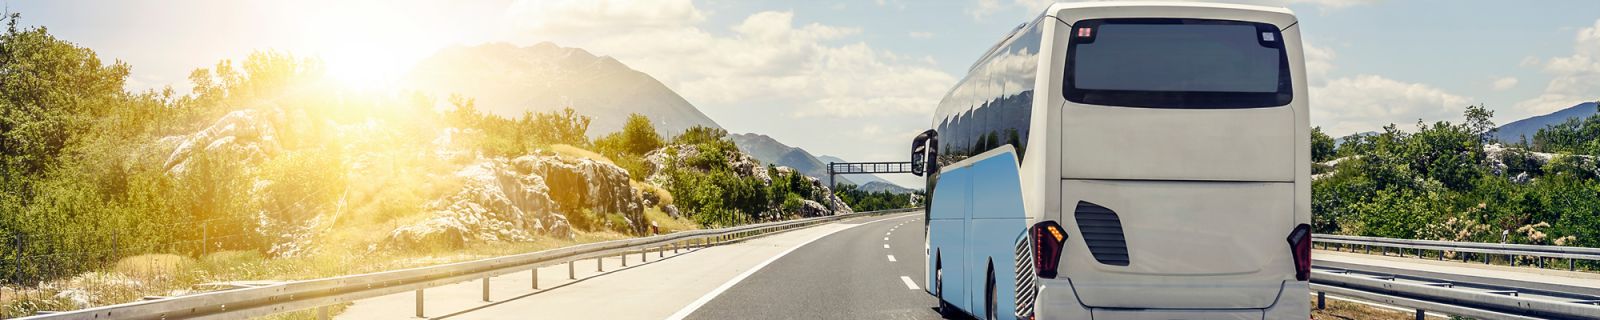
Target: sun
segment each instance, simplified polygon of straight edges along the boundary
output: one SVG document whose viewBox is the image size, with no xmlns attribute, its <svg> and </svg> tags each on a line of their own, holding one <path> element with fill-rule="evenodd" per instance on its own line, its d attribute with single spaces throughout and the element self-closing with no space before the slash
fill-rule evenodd
<svg viewBox="0 0 1600 320">
<path fill-rule="evenodd" d="M 300 18 L 306 23 L 300 33 L 308 40 L 307 46 L 323 61 L 328 77 L 342 85 L 353 89 L 382 89 L 395 87 L 415 62 L 441 48 L 440 34 L 426 28 L 426 24 L 415 23 L 419 20 L 416 12 L 408 12 L 396 9 L 383 2 L 354 1 L 328 5 L 323 11 Z"/>
<path fill-rule="evenodd" d="M 406 55 L 395 52 L 401 48 L 384 47 L 380 45 L 355 43 L 345 46 L 335 47 L 322 54 L 328 77 L 349 88 L 367 90 L 393 87 L 408 67 L 409 61 L 405 60 Z"/>
</svg>

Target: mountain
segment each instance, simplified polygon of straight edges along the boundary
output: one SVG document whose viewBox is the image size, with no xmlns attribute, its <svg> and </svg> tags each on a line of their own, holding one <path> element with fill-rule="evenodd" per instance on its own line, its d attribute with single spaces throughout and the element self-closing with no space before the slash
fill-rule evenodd
<svg viewBox="0 0 1600 320">
<path fill-rule="evenodd" d="M 1496 138 L 1502 142 L 1507 143 L 1520 142 L 1522 138 L 1526 137 L 1531 140 L 1537 131 L 1551 125 L 1563 123 L 1571 118 L 1586 118 L 1597 113 L 1597 102 L 1586 102 L 1548 114 L 1510 122 L 1498 128 Z"/>
<path fill-rule="evenodd" d="M 893 193 L 900 194 L 913 193 L 914 190 L 891 183 L 882 181 L 871 181 L 864 184 L 859 187 L 862 190 L 870 192 L 878 192 L 887 191 Z"/>
<path fill-rule="evenodd" d="M 476 99 L 476 105 L 480 110 L 508 117 L 519 117 L 525 112 L 550 112 L 570 106 L 578 113 L 593 118 L 587 135 L 595 137 L 620 130 L 630 113 L 638 113 L 649 117 L 663 136 L 672 136 L 694 125 L 721 127 L 683 98 L 651 76 L 635 70 L 608 56 L 597 56 L 583 49 L 562 47 L 544 41 L 528 48 L 502 43 L 450 47 L 420 61 L 403 82 L 406 87 L 438 95 L 457 94 Z"/>
<path fill-rule="evenodd" d="M 746 133 L 742 134 L 732 134 L 728 136 L 736 145 L 739 149 L 764 163 L 793 168 L 805 175 L 827 181 L 828 177 L 826 163 L 820 160 L 801 148 L 791 147 L 765 135 L 753 133 Z M 855 184 L 853 180 L 841 175 L 834 178 L 837 184 Z"/>
</svg>

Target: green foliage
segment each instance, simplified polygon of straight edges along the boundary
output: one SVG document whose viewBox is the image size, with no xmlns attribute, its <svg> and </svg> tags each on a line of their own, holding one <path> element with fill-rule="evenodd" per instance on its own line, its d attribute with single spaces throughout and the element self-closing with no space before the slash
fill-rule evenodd
<svg viewBox="0 0 1600 320">
<path fill-rule="evenodd" d="M 537 148 L 554 144 L 564 144 L 582 148 L 589 146 L 589 141 L 585 134 L 591 121 L 589 117 L 576 114 L 572 108 L 565 108 L 558 112 L 544 113 L 525 112 L 520 118 L 512 119 L 497 115 L 484 113 L 478 110 L 473 99 L 453 95 L 448 99 L 453 108 L 445 113 L 446 122 L 458 128 L 477 130 L 469 135 L 478 150 L 489 156 L 502 157 L 516 157 L 529 154 Z"/>
<path fill-rule="evenodd" d="M 1488 157 L 1483 148 L 1493 132 L 1492 113 L 1482 106 L 1470 106 L 1464 113 L 1466 121 L 1460 125 L 1442 121 L 1431 125 L 1419 123 L 1414 133 L 1401 132 L 1391 125 L 1379 134 L 1349 138 L 1332 153 L 1349 158 L 1339 163 L 1331 175 L 1322 176 L 1312 183 L 1312 204 L 1314 228 L 1319 232 L 1405 238 L 1423 238 L 1458 241 L 1501 241 L 1501 232 L 1507 232 L 1512 243 L 1600 246 L 1600 171 L 1594 157 L 1583 154 L 1600 134 L 1600 117 L 1550 126 L 1535 136 L 1532 149 L 1557 152 L 1547 163 L 1541 156 L 1515 146 L 1501 150 L 1495 158 Z"/>
<path fill-rule="evenodd" d="M 1333 159 L 1335 154 L 1335 142 L 1318 127 L 1314 127 L 1311 131 L 1311 150 L 1313 162 L 1323 162 Z"/>
<path fill-rule="evenodd" d="M 1561 152 L 1600 156 L 1600 113 L 1584 119 L 1573 118 L 1559 124 L 1549 126 L 1536 132 L 1531 143 L 1531 147 L 1534 151 L 1545 152 Z"/>
<path fill-rule="evenodd" d="M 857 186 L 852 184 L 841 185 L 836 192 L 843 201 L 850 205 L 851 208 L 858 211 L 870 211 L 908 208 L 913 207 L 917 204 L 912 203 L 913 194 L 897 194 L 886 191 L 870 192 L 861 189 Z M 920 197 L 920 191 L 916 194 Z"/>
<path fill-rule="evenodd" d="M 650 165 L 643 159 L 646 154 L 663 146 L 664 143 L 647 116 L 631 113 L 622 131 L 609 134 L 594 141 L 595 149 L 629 172 L 633 177 L 644 177 L 652 174 Z"/>
</svg>

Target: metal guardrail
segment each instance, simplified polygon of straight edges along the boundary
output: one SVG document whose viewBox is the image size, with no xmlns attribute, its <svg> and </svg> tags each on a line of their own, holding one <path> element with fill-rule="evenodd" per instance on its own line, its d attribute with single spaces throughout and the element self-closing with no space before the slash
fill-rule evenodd
<svg viewBox="0 0 1600 320">
<path fill-rule="evenodd" d="M 1571 247 L 1540 245 L 1510 244 L 1401 239 L 1355 236 L 1317 234 L 1313 236 L 1313 243 L 1322 243 L 1325 250 L 1332 246 L 1328 244 L 1337 244 L 1354 251 L 1357 246 L 1370 253 L 1372 248 L 1378 248 L 1384 252 L 1391 248 L 1397 249 L 1402 258 L 1408 249 L 1414 252 L 1428 251 L 1476 253 L 1486 264 L 1491 255 L 1514 257 L 1519 256 L 1538 258 L 1538 266 L 1543 267 L 1547 258 L 1568 259 L 1568 270 L 1576 269 L 1573 261 L 1580 260 L 1600 261 L 1600 248 Z M 1515 259 L 1508 259 L 1513 264 L 1517 263 Z M 1439 254 L 1439 259 L 1443 260 L 1443 254 Z M 1461 260 L 1467 259 L 1462 255 Z"/>
<path fill-rule="evenodd" d="M 685 248 L 699 248 L 766 234 L 794 229 L 851 218 L 917 211 L 921 208 L 865 212 L 765 223 L 719 229 L 686 231 L 656 236 L 598 242 L 528 253 L 416 268 L 290 282 L 265 286 L 213 292 L 26 317 L 20 319 L 229 319 L 253 317 L 317 308 L 320 317 L 327 319 L 327 306 L 367 298 L 408 291 L 416 291 L 418 317 L 422 314 L 423 291 L 427 288 L 481 279 L 484 283 L 484 296 L 488 299 L 488 278 L 518 272 L 531 272 L 537 280 L 537 268 L 567 263 L 570 278 L 573 274 L 572 262 L 580 260 Z"/>
<path fill-rule="evenodd" d="M 1313 291 L 1320 294 L 1329 293 L 1418 309 L 1417 313 L 1419 320 L 1426 310 L 1481 319 L 1531 319 L 1546 318 L 1569 319 L 1600 319 L 1600 308 L 1591 301 L 1569 301 L 1518 296 L 1517 291 L 1484 291 L 1459 288 L 1446 283 L 1429 283 L 1396 281 L 1394 276 L 1385 277 L 1354 274 L 1342 271 L 1317 270 L 1312 275 Z"/>
<path fill-rule="evenodd" d="M 1474 290 L 1457 286 L 1448 282 L 1397 281 L 1395 276 L 1376 276 L 1354 273 L 1349 270 L 1316 270 L 1312 276 L 1312 290 L 1317 293 L 1319 308 L 1325 293 L 1415 309 L 1418 320 L 1424 318 L 1424 310 L 1482 319 L 1534 319 L 1549 318 L 1600 319 L 1600 300 L 1569 300 L 1528 297 L 1518 294 L 1521 290 Z M 1445 251 L 1476 254 L 1487 264 L 1489 256 L 1536 257 L 1538 266 L 1543 267 L 1547 258 L 1568 259 L 1569 270 L 1574 267 L 1571 261 L 1580 260 L 1600 261 L 1600 249 L 1595 248 L 1401 239 L 1317 234 L 1313 236 L 1313 243 L 1322 243 L 1324 249 L 1331 249 L 1371 252 L 1375 248 L 1386 255 L 1392 247 L 1404 258 L 1406 250 L 1411 250 L 1414 256 L 1421 258 L 1424 251 L 1438 251 L 1438 259 L 1443 260 Z M 1516 259 L 1508 258 L 1509 263 L 1515 264 Z M 1461 255 L 1462 261 L 1467 261 L 1466 255 Z"/>
</svg>

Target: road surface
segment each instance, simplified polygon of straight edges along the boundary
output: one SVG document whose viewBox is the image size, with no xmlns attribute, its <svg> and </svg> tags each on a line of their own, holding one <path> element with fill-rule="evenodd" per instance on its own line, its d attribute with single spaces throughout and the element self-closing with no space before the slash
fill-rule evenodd
<svg viewBox="0 0 1600 320">
<path fill-rule="evenodd" d="M 617 256 L 604 259 L 604 272 L 597 272 L 595 259 L 575 262 L 576 280 L 569 280 L 566 264 L 539 268 L 540 290 L 531 289 L 531 274 L 519 273 L 492 278 L 490 302 L 481 301 L 481 282 L 474 281 L 426 289 L 423 316 L 428 319 L 765 319 L 854 319 L 858 318 L 937 319 L 932 298 L 922 291 L 922 229 L 920 212 L 850 220 L 805 228 L 677 254 L 649 253 L 645 264 L 637 253 L 627 256 L 627 268 Z M 342 319 L 414 319 L 415 295 L 408 292 L 357 301 L 336 317 Z"/>
</svg>

